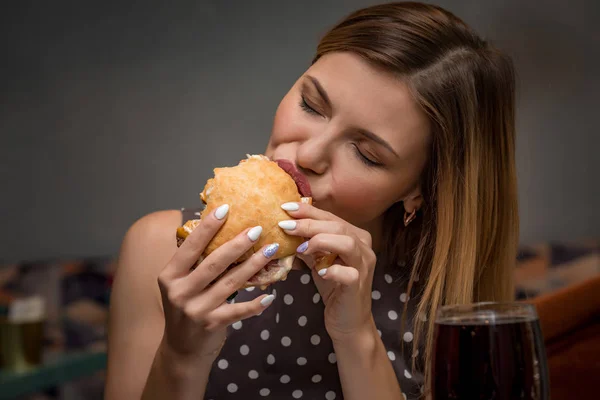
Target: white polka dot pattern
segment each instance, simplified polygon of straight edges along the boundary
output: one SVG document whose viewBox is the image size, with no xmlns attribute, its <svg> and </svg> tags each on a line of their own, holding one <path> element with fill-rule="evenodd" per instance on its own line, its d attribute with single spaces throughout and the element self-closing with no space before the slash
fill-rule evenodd
<svg viewBox="0 0 600 400">
<path fill-rule="evenodd" d="M 217 399 L 226 395 L 250 398 L 276 398 L 337 400 L 342 397 L 336 357 L 331 340 L 324 326 L 324 304 L 310 274 L 305 271 L 292 270 L 287 280 L 270 286 L 266 293 L 279 293 L 281 299 L 262 311 L 263 315 L 237 321 L 230 326 L 225 344 L 211 372 L 216 375 L 207 385 L 206 398 Z M 415 354 L 408 344 L 414 342 L 412 327 L 409 323 L 401 333 L 399 321 L 407 311 L 407 320 L 411 321 L 418 300 L 409 301 L 407 282 L 400 279 L 407 274 L 397 274 L 394 270 L 385 271 L 376 269 L 371 291 L 372 309 L 377 331 L 385 347 L 386 354 L 399 378 L 406 393 L 418 392 L 422 378 L 422 374 L 412 373 L 410 365 Z M 251 301 L 266 292 L 262 289 L 254 288 L 250 290 L 240 290 L 236 299 L 238 303 Z"/>
<path fill-rule="evenodd" d="M 396 357 L 393 351 L 388 351 L 387 353 L 388 357 L 391 361 L 395 361 L 396 359 Z"/>
<path fill-rule="evenodd" d="M 238 387 L 235 383 L 231 383 L 227 386 L 227 390 L 231 393 L 233 393 L 237 392 L 238 388 Z"/>
<path fill-rule="evenodd" d="M 293 303 L 294 299 L 292 295 L 288 294 L 287 293 L 284 297 L 284 303 L 288 305 L 291 305 Z"/>
</svg>

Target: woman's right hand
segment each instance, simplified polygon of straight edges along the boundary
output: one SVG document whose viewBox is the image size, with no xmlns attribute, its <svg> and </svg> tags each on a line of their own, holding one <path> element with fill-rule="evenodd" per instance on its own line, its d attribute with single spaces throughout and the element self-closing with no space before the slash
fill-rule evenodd
<svg viewBox="0 0 600 400">
<path fill-rule="evenodd" d="M 159 275 L 158 280 L 161 293 L 165 317 L 165 330 L 161 346 L 167 346 L 166 350 L 180 357 L 193 360 L 204 358 L 214 361 L 226 339 L 226 329 L 228 325 L 261 313 L 274 299 L 273 295 L 260 296 L 251 301 L 231 304 L 226 301 L 229 296 L 243 286 L 245 282 L 265 266 L 275 252 L 277 244 L 266 246 L 247 260 L 231 269 L 215 281 L 222 273 L 242 255 L 251 248 L 262 232 L 262 227 L 255 227 L 241 232 L 238 236 L 216 249 L 191 271 L 191 267 L 195 265 L 206 247 L 225 221 L 229 210 L 228 205 L 222 205 L 203 219 L 181 245 Z"/>
</svg>

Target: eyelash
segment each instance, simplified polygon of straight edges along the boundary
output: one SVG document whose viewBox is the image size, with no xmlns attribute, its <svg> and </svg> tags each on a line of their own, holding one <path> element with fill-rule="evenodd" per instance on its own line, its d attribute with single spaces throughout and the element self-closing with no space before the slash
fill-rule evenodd
<svg viewBox="0 0 600 400">
<path fill-rule="evenodd" d="M 383 165 L 370 159 L 363 154 L 360 150 L 356 144 L 352 145 L 359 160 L 369 167 L 380 167 Z"/>
<path fill-rule="evenodd" d="M 360 150 L 356 144 L 353 144 L 354 151 L 358 159 L 368 167 L 379 167 L 383 165 L 370 159 L 363 154 Z M 314 109 L 308 104 L 303 96 L 302 96 L 299 104 L 302 109 L 309 114 L 314 115 L 321 116 L 321 114 Z"/>
<path fill-rule="evenodd" d="M 305 96 L 301 96 L 300 107 L 306 112 L 310 114 L 317 115 L 319 115 L 320 117 L 321 114 L 311 107 L 306 101 L 304 97 Z"/>
</svg>

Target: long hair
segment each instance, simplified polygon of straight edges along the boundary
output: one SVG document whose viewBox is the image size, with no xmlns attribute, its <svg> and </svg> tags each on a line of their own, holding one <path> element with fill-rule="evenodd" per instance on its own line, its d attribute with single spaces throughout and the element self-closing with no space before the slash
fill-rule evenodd
<svg viewBox="0 0 600 400">
<path fill-rule="evenodd" d="M 419 300 L 414 325 L 413 358 L 421 345 L 424 350 L 425 389 L 429 389 L 435 316 L 439 307 L 446 304 L 461 304 L 479 301 L 506 301 L 514 298 L 513 270 L 515 263 L 519 231 L 515 153 L 515 76 L 512 60 L 481 38 L 455 15 L 437 6 L 411 2 L 378 5 L 355 11 L 327 32 L 319 43 L 313 63 L 325 54 L 333 52 L 351 52 L 362 57 L 376 67 L 396 76 L 407 84 L 416 102 L 430 119 L 432 130 L 430 157 L 421 177 L 424 204 L 415 221 L 406 228 L 402 225 L 404 206 L 398 202 L 387 211 L 384 229 L 387 242 L 383 257 L 394 264 L 401 259 L 411 266 L 409 291 L 419 287 Z"/>
</svg>

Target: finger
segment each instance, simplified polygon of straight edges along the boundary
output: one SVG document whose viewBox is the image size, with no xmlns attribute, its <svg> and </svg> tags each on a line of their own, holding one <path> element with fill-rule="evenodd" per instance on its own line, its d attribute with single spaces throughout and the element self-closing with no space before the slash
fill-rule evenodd
<svg viewBox="0 0 600 400">
<path fill-rule="evenodd" d="M 224 301 L 234 292 L 242 288 L 247 281 L 267 265 L 274 257 L 280 245 L 275 243 L 270 245 L 265 246 L 259 251 L 255 253 L 247 260 L 229 271 L 215 282 L 207 292 L 207 296 L 210 300 L 214 307 Z"/>
<path fill-rule="evenodd" d="M 273 294 L 258 297 L 252 301 L 232 304 L 223 304 L 208 314 L 206 318 L 208 324 L 207 328 L 210 329 L 212 327 L 216 328 L 221 327 L 228 326 L 234 323 L 259 314 L 272 304 L 275 297 Z"/>
<path fill-rule="evenodd" d="M 317 220 L 308 218 L 306 219 L 288 220 L 280 221 L 278 224 L 287 234 L 300 237 L 311 238 L 320 233 L 327 233 L 341 235 L 348 235 L 353 234 L 351 227 L 348 223 L 335 221 Z"/>
<path fill-rule="evenodd" d="M 229 206 L 224 204 L 208 215 L 201 220 L 198 225 L 189 235 L 177 250 L 163 271 L 170 279 L 186 275 L 190 269 L 198 260 L 208 244 L 221 227 L 225 221 L 229 210 Z"/>
<path fill-rule="evenodd" d="M 284 203 L 281 207 L 283 209 L 296 219 L 310 218 L 311 219 L 331 221 L 337 221 L 342 222 L 343 220 L 335 215 L 331 213 L 315 207 L 311 204 L 300 202 L 292 202 L 288 203 Z"/>
<path fill-rule="evenodd" d="M 320 270 L 317 274 L 324 280 L 328 281 L 332 281 L 340 284 L 347 289 L 356 290 L 358 289 L 360 281 L 360 275 L 359 271 L 355 268 L 338 264 L 335 264 L 330 267 L 325 269 Z"/>
<path fill-rule="evenodd" d="M 187 276 L 183 280 L 184 290 L 191 295 L 199 293 L 224 272 L 227 268 L 233 264 L 244 254 L 251 249 L 262 232 L 262 227 L 258 226 L 250 229 L 247 229 L 231 240 L 220 246 L 209 255 Z M 236 290 L 232 290 L 229 295 Z"/>
<path fill-rule="evenodd" d="M 322 232 L 344 234 L 344 232 L 352 232 L 364 243 L 370 247 L 372 244 L 372 239 L 370 233 L 351 224 L 331 213 L 317 208 L 310 204 L 290 202 L 292 203 L 284 203 L 281 207 L 296 220 L 313 220 L 322 221 L 327 224 L 333 222 L 337 224 L 338 231 L 323 230 Z M 291 228 L 288 233 L 293 234 L 296 228 Z M 312 237 L 315 233 L 310 234 L 304 237 Z M 284 223 L 284 225 L 292 226 L 292 223 Z M 315 227 L 320 227 L 321 225 Z"/>
<path fill-rule="evenodd" d="M 353 236 L 319 233 L 303 245 L 299 245 L 299 251 L 303 250 L 302 255 L 318 255 L 324 253 L 329 253 L 336 254 L 345 264 L 353 266 L 360 270 L 364 268 L 363 252 L 366 250 L 365 245 Z"/>
<path fill-rule="evenodd" d="M 209 289 L 204 291 L 205 292 L 189 301 L 193 303 L 198 303 L 198 307 L 202 307 L 207 310 L 211 310 L 216 308 L 225 301 L 233 293 L 241 288 L 246 282 L 266 265 L 274 256 L 278 248 L 278 244 L 273 244 L 264 247 L 259 251 L 255 253 L 247 260 L 227 272 L 211 285 Z"/>
</svg>

